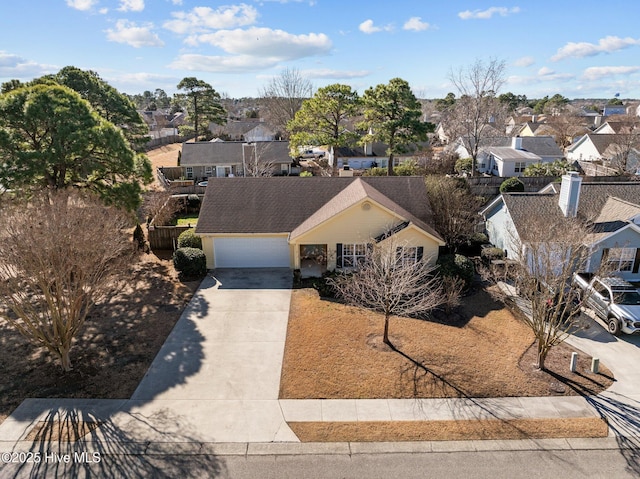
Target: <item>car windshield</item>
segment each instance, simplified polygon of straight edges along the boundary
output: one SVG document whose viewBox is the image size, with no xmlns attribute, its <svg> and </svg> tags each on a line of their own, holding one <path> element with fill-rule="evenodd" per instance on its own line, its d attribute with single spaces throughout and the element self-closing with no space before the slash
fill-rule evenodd
<svg viewBox="0 0 640 479">
<path fill-rule="evenodd" d="M 625 292 L 614 292 L 614 303 L 622 305 L 640 305 L 640 294 L 636 291 L 627 291 Z"/>
</svg>

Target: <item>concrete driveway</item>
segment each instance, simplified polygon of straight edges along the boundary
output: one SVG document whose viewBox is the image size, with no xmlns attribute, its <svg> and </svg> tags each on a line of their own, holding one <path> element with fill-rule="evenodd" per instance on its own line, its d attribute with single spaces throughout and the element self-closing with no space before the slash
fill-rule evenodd
<svg viewBox="0 0 640 479">
<path fill-rule="evenodd" d="M 596 397 L 588 398 L 591 404 L 601 416 L 607 418 L 610 426 L 611 433 L 619 437 L 640 436 L 640 336 L 622 335 L 618 337 L 612 335 L 605 330 L 604 326 L 594 319 L 593 313 L 586 311 L 588 328 L 573 335 L 567 340 L 568 344 L 572 345 L 604 363 L 613 373 L 616 379 L 615 383 L 607 390 Z"/>
<path fill-rule="evenodd" d="M 222 269 L 207 277 L 186 309 L 129 402 L 133 416 L 142 415 L 144 420 L 121 425 L 125 430 L 140 429 L 134 435 L 148 440 L 160 429 L 165 437 L 171 429 L 183 436 L 190 428 L 189 440 L 224 442 L 265 442 L 298 440 L 284 420 L 278 401 L 278 396 L 291 294 L 292 275 L 290 269 Z"/>
</svg>

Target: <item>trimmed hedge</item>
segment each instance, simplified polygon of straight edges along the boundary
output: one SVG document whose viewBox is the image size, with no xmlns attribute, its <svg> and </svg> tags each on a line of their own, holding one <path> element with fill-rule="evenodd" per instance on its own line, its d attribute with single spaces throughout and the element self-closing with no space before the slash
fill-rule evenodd
<svg viewBox="0 0 640 479">
<path fill-rule="evenodd" d="M 516 177 L 510 177 L 502 182 L 499 188 L 500 193 L 519 192 L 525 192 L 525 186 L 523 182 Z"/>
<path fill-rule="evenodd" d="M 193 229 L 190 229 L 183 232 L 179 235 L 177 244 L 178 248 L 196 248 L 202 250 L 202 238 L 196 235 Z"/>
<path fill-rule="evenodd" d="M 174 252 L 173 259 L 174 267 L 179 273 L 180 279 L 189 278 L 197 278 L 202 277 L 207 273 L 206 261 L 206 257 L 204 253 L 201 249 L 186 247 L 179 248 Z"/>
</svg>

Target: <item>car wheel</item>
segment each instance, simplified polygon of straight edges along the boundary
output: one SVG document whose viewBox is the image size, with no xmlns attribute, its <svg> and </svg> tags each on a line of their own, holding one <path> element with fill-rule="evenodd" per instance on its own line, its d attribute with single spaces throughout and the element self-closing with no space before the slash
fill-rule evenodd
<svg viewBox="0 0 640 479">
<path fill-rule="evenodd" d="M 609 318 L 608 323 L 608 330 L 612 335 L 617 336 L 620 334 L 620 324 L 617 318 Z"/>
</svg>

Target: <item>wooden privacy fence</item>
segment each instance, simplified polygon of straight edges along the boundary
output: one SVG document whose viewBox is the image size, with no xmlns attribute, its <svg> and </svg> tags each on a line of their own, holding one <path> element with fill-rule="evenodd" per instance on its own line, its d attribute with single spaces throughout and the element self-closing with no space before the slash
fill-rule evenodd
<svg viewBox="0 0 640 479">
<path fill-rule="evenodd" d="M 191 229 L 195 226 L 158 226 L 150 225 L 148 229 L 148 238 L 151 250 L 176 250 L 178 237 L 184 231 Z"/>
</svg>

